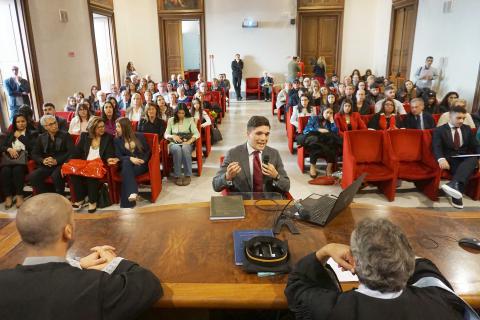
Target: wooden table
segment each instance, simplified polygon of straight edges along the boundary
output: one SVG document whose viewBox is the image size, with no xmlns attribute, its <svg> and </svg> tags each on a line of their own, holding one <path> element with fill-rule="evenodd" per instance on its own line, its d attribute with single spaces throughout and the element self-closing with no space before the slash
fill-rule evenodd
<svg viewBox="0 0 480 320">
<path fill-rule="evenodd" d="M 283 293 L 287 275 L 263 278 L 247 274 L 234 264 L 232 231 L 243 229 L 269 228 L 272 224 L 274 212 L 263 211 L 254 206 L 254 201 L 246 201 L 247 217 L 242 220 L 211 222 L 209 218 L 209 203 L 159 206 L 89 215 L 76 214 L 77 239 L 68 255 L 73 257 L 86 255 L 89 248 L 96 245 L 109 244 L 115 246 L 120 256 L 133 260 L 155 272 L 161 280 L 165 295 L 156 306 L 163 308 L 243 308 L 278 309 L 288 307 Z M 285 231 L 279 237 L 288 241 L 292 259 L 294 263 L 307 254 L 330 242 L 349 243 L 349 236 L 356 223 L 366 217 L 386 217 L 403 228 L 417 255 L 431 259 L 449 280 L 458 294 L 476 307 L 480 307 L 480 254 L 462 249 L 454 239 L 469 236 L 480 236 L 480 217 L 478 213 L 460 212 L 450 213 L 390 207 L 353 204 L 324 228 L 297 222 L 301 235 L 293 235 Z M 25 256 L 25 248 L 15 230 L 15 223 L 10 216 L 0 216 L 0 269 L 11 267 L 22 262 Z M 357 283 L 347 283 L 342 285 L 347 291 Z"/>
</svg>

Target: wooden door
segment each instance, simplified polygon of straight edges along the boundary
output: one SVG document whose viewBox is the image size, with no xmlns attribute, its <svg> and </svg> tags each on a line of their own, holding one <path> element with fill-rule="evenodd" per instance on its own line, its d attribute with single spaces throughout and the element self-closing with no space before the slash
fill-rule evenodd
<svg viewBox="0 0 480 320">
<path fill-rule="evenodd" d="M 183 52 L 182 29 L 182 20 L 164 20 L 165 47 L 166 68 L 168 77 L 169 78 L 171 74 L 183 74 Z"/>
<path fill-rule="evenodd" d="M 340 38 L 341 32 L 341 13 L 318 13 L 310 14 L 300 14 L 300 25 L 299 32 L 300 46 L 299 53 L 302 60 L 305 64 L 305 73 L 311 75 L 313 71 L 311 61 L 316 61 L 320 56 L 324 56 L 327 66 L 327 73 L 330 77 L 332 73 L 339 73 L 340 65 L 340 58 L 341 42 Z"/>
<path fill-rule="evenodd" d="M 403 85 L 404 81 L 409 78 L 415 31 L 417 10 L 417 1 L 410 1 L 406 5 L 404 1 L 400 7 L 394 3 L 392 10 L 392 19 L 390 35 L 390 44 L 388 70 L 388 75 L 391 81 L 395 83 L 399 86 Z"/>
</svg>

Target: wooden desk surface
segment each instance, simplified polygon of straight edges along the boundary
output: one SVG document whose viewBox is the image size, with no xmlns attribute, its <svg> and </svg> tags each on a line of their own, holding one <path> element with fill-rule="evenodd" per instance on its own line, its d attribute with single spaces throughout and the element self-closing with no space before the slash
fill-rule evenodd
<svg viewBox="0 0 480 320">
<path fill-rule="evenodd" d="M 242 220 L 211 222 L 209 218 L 209 203 L 200 203 L 160 206 L 90 215 L 76 214 L 77 239 L 69 253 L 71 257 L 87 255 L 90 247 L 97 245 L 108 244 L 115 246 L 119 255 L 137 262 L 155 272 L 161 281 L 166 295 L 158 302 L 158 307 L 175 308 L 181 307 L 200 308 L 286 308 L 286 300 L 283 293 L 287 276 L 264 278 L 246 274 L 234 264 L 233 241 L 232 234 L 233 230 L 271 228 L 274 213 L 260 210 L 247 200 L 247 217 Z M 431 259 L 452 284 L 456 292 L 476 307 L 480 307 L 480 254 L 460 248 L 455 240 L 467 236 L 479 235 L 480 227 L 480 216 L 476 213 L 460 212 L 450 213 L 390 207 L 353 204 L 327 226 L 323 228 L 297 222 L 301 235 L 293 235 L 285 231 L 279 237 L 288 240 L 293 264 L 305 255 L 330 242 L 349 243 L 349 237 L 355 223 L 366 217 L 386 217 L 403 228 L 417 255 Z M 0 218 L 0 269 L 12 267 L 22 262 L 25 255 L 25 248 L 15 230 L 15 224 L 8 215 Z M 343 284 L 345 290 L 355 287 L 356 283 Z"/>
</svg>

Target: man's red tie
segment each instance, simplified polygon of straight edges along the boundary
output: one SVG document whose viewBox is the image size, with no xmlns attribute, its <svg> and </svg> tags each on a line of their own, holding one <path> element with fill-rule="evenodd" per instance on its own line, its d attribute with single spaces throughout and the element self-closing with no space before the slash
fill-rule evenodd
<svg viewBox="0 0 480 320">
<path fill-rule="evenodd" d="M 454 146 L 457 151 L 461 146 L 460 139 L 459 128 L 455 128 L 454 139 Z"/>
<path fill-rule="evenodd" d="M 260 151 L 254 151 L 253 154 L 253 192 L 263 192 L 263 176 L 262 172 L 260 159 L 259 155 Z"/>
</svg>

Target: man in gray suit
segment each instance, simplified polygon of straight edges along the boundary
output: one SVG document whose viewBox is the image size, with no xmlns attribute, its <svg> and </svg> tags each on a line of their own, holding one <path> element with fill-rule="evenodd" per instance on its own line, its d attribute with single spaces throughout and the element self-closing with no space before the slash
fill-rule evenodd
<svg viewBox="0 0 480 320">
<path fill-rule="evenodd" d="M 284 169 L 283 164 L 278 151 L 267 146 L 270 133 L 270 127 L 269 120 L 262 116 L 252 116 L 247 124 L 247 142 L 237 146 L 227 152 L 221 168 L 212 181 L 213 189 L 217 192 L 227 189 L 231 192 L 275 192 L 284 193 L 289 191 L 290 183 L 288 176 Z"/>
</svg>

